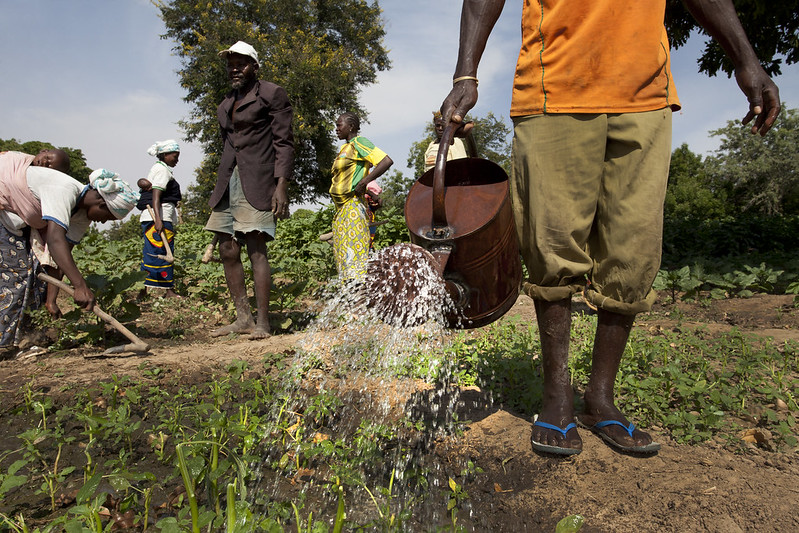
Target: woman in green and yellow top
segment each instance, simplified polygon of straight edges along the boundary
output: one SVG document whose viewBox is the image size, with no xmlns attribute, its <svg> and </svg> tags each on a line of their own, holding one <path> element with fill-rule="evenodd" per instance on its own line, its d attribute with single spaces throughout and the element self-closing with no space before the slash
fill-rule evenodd
<svg viewBox="0 0 799 533">
<path fill-rule="evenodd" d="M 337 268 L 341 279 L 361 279 L 365 278 L 370 242 L 370 237 L 365 198 L 367 184 L 382 175 L 393 163 L 390 157 L 364 137 L 358 135 L 360 124 L 359 117 L 351 112 L 345 112 L 336 120 L 336 133 L 338 138 L 347 141 L 340 149 L 332 167 L 332 184 L 329 191 L 336 208 L 333 224 L 333 246 Z"/>
</svg>

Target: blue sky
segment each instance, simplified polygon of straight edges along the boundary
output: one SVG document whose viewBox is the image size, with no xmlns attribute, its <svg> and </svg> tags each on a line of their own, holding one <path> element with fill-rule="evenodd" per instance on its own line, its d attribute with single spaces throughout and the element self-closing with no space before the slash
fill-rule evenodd
<svg viewBox="0 0 799 533">
<path fill-rule="evenodd" d="M 21 141 L 39 140 L 82 149 L 91 168 L 104 167 L 115 171 L 132 184 L 147 173 L 154 160 L 145 151 L 155 140 L 183 137 L 176 123 L 190 114 L 175 72 L 181 66 L 171 50 L 175 43 L 159 39 L 164 30 L 156 8 L 147 0 L 0 0 L 2 12 L 0 19 L 0 68 L 5 73 L 0 88 L 0 139 L 16 138 Z M 397 169 L 411 175 L 405 164 L 411 144 L 419 140 L 433 109 L 437 109 L 450 88 L 456 58 L 460 8 L 460 0 L 382 0 L 392 69 L 379 75 L 377 83 L 362 90 L 362 102 L 370 115 L 361 132 L 391 156 Z M 744 116 L 748 104 L 733 79 L 698 75 L 696 65 L 702 40 L 693 38 L 688 47 L 673 52 L 673 71 L 683 109 L 674 116 L 674 147 L 686 142 L 694 152 L 705 154 L 716 148 L 719 142 L 706 134 Z M 507 0 L 505 9 L 491 37 L 479 69 L 480 99 L 472 113 L 481 117 L 490 111 L 508 120 L 512 77 L 520 42 L 519 20 L 522 0 Z M 182 142 L 182 154 L 174 173 L 184 188 L 190 183 L 202 156 L 199 146 Z M 799 66 L 792 65 L 777 80 L 783 101 L 791 108 L 799 106 Z"/>
</svg>

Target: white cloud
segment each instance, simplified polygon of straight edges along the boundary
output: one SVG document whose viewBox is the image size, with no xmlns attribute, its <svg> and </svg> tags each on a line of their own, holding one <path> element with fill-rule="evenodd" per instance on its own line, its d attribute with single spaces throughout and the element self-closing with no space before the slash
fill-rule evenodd
<svg viewBox="0 0 799 533">
<path fill-rule="evenodd" d="M 42 140 L 56 145 L 82 149 L 90 168 L 104 167 L 118 173 L 131 184 L 147 173 L 154 159 L 145 152 L 153 142 L 170 138 L 181 139 L 182 133 L 176 123 L 181 117 L 180 112 L 176 112 L 174 102 L 160 94 L 140 90 L 136 90 L 95 104 L 86 103 L 65 107 L 57 114 L 47 107 L 35 105 L 11 110 L 8 122 L 16 124 L 12 137 L 21 141 Z M 181 160 L 174 172 L 184 189 L 193 178 L 193 170 L 201 161 L 201 152 L 198 146 L 181 141 Z"/>
</svg>

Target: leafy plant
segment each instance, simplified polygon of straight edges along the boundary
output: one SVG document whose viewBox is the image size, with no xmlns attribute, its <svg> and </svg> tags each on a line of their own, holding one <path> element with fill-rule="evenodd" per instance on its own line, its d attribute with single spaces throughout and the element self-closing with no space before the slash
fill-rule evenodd
<svg viewBox="0 0 799 533">
<path fill-rule="evenodd" d="M 799 281 L 793 281 L 786 289 L 786 294 L 793 294 L 794 298 L 793 302 L 795 307 L 799 306 Z"/>
<path fill-rule="evenodd" d="M 17 459 L 8 467 L 5 473 L 0 473 L 0 498 L 3 498 L 7 492 L 26 483 L 28 479 L 28 476 L 16 474 L 29 463 L 28 461 L 23 459 Z"/>
<path fill-rule="evenodd" d="M 780 270 L 775 271 L 775 270 L 766 267 L 765 263 L 761 263 L 758 267 L 745 266 L 752 277 L 752 282 L 750 287 L 761 292 L 772 292 L 779 278 L 784 271 Z"/>
<path fill-rule="evenodd" d="M 457 525 L 457 513 L 458 509 L 467 498 L 468 500 L 468 492 L 451 477 L 448 480 L 449 496 L 447 506 L 447 510 L 450 514 L 451 518 L 451 526 L 453 532 L 462 530 L 462 528 Z"/>
</svg>

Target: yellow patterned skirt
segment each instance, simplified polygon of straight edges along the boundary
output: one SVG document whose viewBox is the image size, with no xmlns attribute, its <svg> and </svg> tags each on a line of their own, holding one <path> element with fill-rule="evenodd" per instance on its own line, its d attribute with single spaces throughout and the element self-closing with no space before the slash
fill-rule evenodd
<svg viewBox="0 0 799 533">
<path fill-rule="evenodd" d="M 368 257 L 370 245 L 370 234 L 365 204 L 357 197 L 351 197 L 336 213 L 333 220 L 333 248 L 339 277 L 344 280 L 355 279 L 364 279 L 366 275 Z"/>
</svg>

